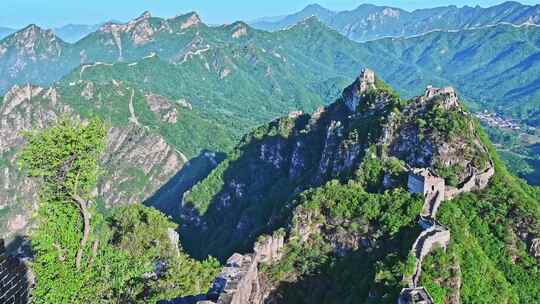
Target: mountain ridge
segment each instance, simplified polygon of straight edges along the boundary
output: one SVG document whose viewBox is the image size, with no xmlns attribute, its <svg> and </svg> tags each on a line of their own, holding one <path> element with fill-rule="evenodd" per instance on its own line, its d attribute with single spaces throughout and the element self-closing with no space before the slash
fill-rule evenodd
<svg viewBox="0 0 540 304">
<path fill-rule="evenodd" d="M 452 30 L 490 25 L 505 22 L 516 24 L 530 23 L 538 24 L 540 20 L 537 16 L 540 9 L 540 5 L 533 6 L 525 5 L 515 2 L 506 2 L 501 4 L 484 8 L 479 6 L 473 7 L 467 6 L 459 7 L 455 6 L 437 7 L 408 11 L 398 8 L 387 6 L 378 6 L 370 4 L 363 4 L 352 10 L 334 12 L 319 6 L 309 6 L 297 13 L 286 16 L 280 20 L 272 22 L 252 22 L 253 27 L 269 30 L 275 30 L 289 26 L 299 21 L 309 15 L 316 15 L 324 22 L 350 39 L 358 41 L 367 41 L 382 37 L 405 37 L 419 34 L 438 29 Z"/>
<path fill-rule="evenodd" d="M 367 301 L 413 303 L 420 289 L 426 301 L 456 303 L 481 299 L 521 301 L 538 298 L 540 291 L 532 282 L 538 272 L 528 266 L 538 265 L 536 244 L 539 234 L 540 209 L 537 202 L 540 192 L 509 175 L 475 118 L 464 109 L 453 89 L 428 87 L 422 96 L 404 101 L 369 70 L 364 70 L 355 82 L 344 90 L 341 98 L 311 115 L 295 112 L 256 129 L 241 140 L 234 152 L 208 176 L 183 197 L 182 231 L 184 248 L 196 256 L 213 253 L 227 262 L 208 294 L 197 297 L 193 302 L 207 300 L 211 302 L 248 298 L 255 304 L 271 301 L 277 303 L 357 303 Z M 504 237 L 496 232 L 500 223 L 505 223 Z M 444 189 L 441 200 L 440 183 Z"/>
</svg>

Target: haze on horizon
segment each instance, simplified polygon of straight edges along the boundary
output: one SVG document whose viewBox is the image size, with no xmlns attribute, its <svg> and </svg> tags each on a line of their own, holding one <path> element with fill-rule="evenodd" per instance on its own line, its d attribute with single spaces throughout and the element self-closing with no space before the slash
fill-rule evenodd
<svg viewBox="0 0 540 304">
<path fill-rule="evenodd" d="M 35 24 L 47 28 L 59 27 L 68 24 L 96 24 L 110 20 L 126 21 L 136 17 L 145 11 L 150 11 L 153 15 L 163 17 L 170 17 L 192 11 L 196 11 L 202 18 L 205 23 L 212 24 L 230 23 L 238 20 L 249 21 L 264 17 L 277 16 L 290 14 L 300 10 L 310 4 L 317 3 L 329 9 L 336 10 L 351 10 L 365 3 L 390 6 L 409 10 L 450 5 L 463 6 L 467 5 L 474 6 L 478 5 L 485 7 L 496 5 L 506 1 L 497 0 L 478 0 L 474 1 L 454 0 L 368 0 L 298 0 L 293 3 L 289 0 L 258 1 L 234 0 L 223 2 L 218 2 L 206 0 L 183 0 L 180 4 L 179 1 L 155 0 L 110 1 L 102 0 L 84 1 L 62 0 L 2 0 L 0 4 L 0 27 L 21 28 L 31 24 Z M 520 0 L 521 3 L 531 5 L 540 3 L 534 0 Z"/>
</svg>

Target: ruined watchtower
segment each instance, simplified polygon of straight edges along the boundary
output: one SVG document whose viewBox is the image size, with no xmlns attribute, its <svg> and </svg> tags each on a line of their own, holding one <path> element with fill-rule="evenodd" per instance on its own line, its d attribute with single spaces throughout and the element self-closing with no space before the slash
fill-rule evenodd
<svg viewBox="0 0 540 304">
<path fill-rule="evenodd" d="M 416 288 L 407 288 L 402 290 L 400 296 L 398 300 L 398 304 L 433 304 L 434 302 L 432 298 L 424 287 L 420 287 Z"/>
<path fill-rule="evenodd" d="M 375 89 L 375 83 L 376 79 L 375 74 L 372 70 L 366 68 L 361 71 L 359 76 L 355 82 L 344 90 L 343 95 L 343 99 L 346 105 L 351 112 L 355 112 L 364 95 L 371 89 Z"/>
<path fill-rule="evenodd" d="M 423 169 L 415 169 L 409 174 L 408 181 L 408 190 L 412 193 L 422 194 L 425 198 L 424 205 L 421 216 L 428 218 L 435 218 L 437 210 L 444 199 L 445 189 L 445 180 L 437 176 L 429 169 L 421 168 Z"/>
</svg>

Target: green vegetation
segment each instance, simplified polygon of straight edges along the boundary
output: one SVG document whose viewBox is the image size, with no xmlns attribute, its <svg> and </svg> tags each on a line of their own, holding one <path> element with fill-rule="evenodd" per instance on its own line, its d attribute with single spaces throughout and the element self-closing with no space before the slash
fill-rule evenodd
<svg viewBox="0 0 540 304">
<path fill-rule="evenodd" d="M 20 156 L 21 167 L 32 177 L 39 178 L 41 185 L 37 224 L 31 235 L 35 257 L 31 266 L 36 278 L 36 286 L 33 291 L 34 303 L 144 303 L 204 292 L 218 271 L 219 264 L 213 258 L 199 263 L 191 259 L 178 248 L 178 244 L 172 244 L 168 233 L 177 226 L 156 210 L 139 205 L 127 206 L 112 210 L 109 215 L 100 214 L 96 209 L 91 192 L 95 187 L 99 172 L 98 159 L 104 147 L 105 127 L 98 118 L 85 123 L 64 118 L 49 129 L 27 133 L 28 144 Z"/>
<path fill-rule="evenodd" d="M 285 255 L 279 263 L 263 270 L 277 287 L 275 295 L 282 298 L 286 303 L 359 303 L 367 301 L 371 296 L 373 303 L 382 303 L 395 302 L 401 288 L 402 274 L 410 270 L 414 260 L 408 262 L 408 253 L 417 231 L 415 220 L 422 206 L 422 200 L 400 189 L 378 194 L 367 193 L 359 183 L 353 182 L 343 184 L 333 180 L 322 187 L 304 192 L 297 201 L 290 241 L 285 248 Z M 308 287 L 313 285 L 326 287 L 314 290 Z M 304 242 L 299 241 L 309 233 L 309 239 Z M 337 249 L 341 254 L 333 254 Z"/>
<path fill-rule="evenodd" d="M 456 278 L 455 265 L 460 266 L 462 284 L 461 297 L 463 303 L 532 303 L 540 301 L 540 289 L 537 282 L 540 271 L 540 262 L 529 254 L 527 241 L 519 237 L 519 231 L 525 231 L 537 236 L 540 232 L 540 205 L 540 190 L 527 185 L 522 181 L 510 175 L 494 151 L 494 147 L 490 147 L 490 154 L 496 165 L 496 174 L 487 189 L 481 192 L 462 195 L 451 201 L 444 203 L 439 212 L 438 219 L 450 229 L 452 234 L 451 244 L 446 252 L 436 251 L 423 265 L 422 283 L 432 292 L 438 303 L 444 303 L 444 299 L 450 295 L 452 280 Z M 487 143 L 486 135 L 482 133 L 482 142 Z"/>
<path fill-rule="evenodd" d="M 514 130 L 497 128 L 486 125 L 482 125 L 497 149 L 499 154 L 511 172 L 527 180 L 529 184 L 538 186 L 540 183 L 540 130 L 532 131 Z"/>
</svg>

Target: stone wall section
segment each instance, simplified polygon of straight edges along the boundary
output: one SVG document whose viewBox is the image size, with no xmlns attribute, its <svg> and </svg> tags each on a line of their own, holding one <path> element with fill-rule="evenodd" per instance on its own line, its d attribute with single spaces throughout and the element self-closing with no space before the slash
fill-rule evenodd
<svg viewBox="0 0 540 304">
<path fill-rule="evenodd" d="M 489 167 L 481 173 L 472 172 L 469 178 L 458 188 L 446 186 L 444 179 L 437 176 L 429 169 L 413 169 L 409 175 L 408 184 L 409 192 L 424 195 L 424 201 L 423 209 L 420 215 L 420 219 L 419 223 L 423 230 L 414 243 L 411 252 L 415 258 L 415 269 L 412 275 L 404 277 L 404 281 L 409 284 L 409 288 L 403 289 L 398 300 L 399 304 L 419 303 L 432 304 L 433 300 L 426 289 L 419 285 L 421 275 L 423 259 L 437 247 L 441 247 L 446 250 L 451 236 L 450 230 L 439 223 L 435 220 L 439 208 L 443 201 L 450 200 L 463 193 L 481 190 L 487 187 L 490 179 L 496 173 L 492 162 L 491 161 Z"/>
</svg>

